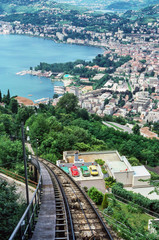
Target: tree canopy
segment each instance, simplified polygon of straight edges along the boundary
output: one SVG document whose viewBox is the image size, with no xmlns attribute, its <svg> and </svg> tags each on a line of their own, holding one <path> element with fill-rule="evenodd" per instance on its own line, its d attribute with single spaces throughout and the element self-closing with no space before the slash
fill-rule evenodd
<svg viewBox="0 0 159 240">
<path fill-rule="evenodd" d="M 57 109 L 62 109 L 66 111 L 66 113 L 76 112 L 75 111 L 77 110 L 78 104 L 78 100 L 76 96 L 73 94 L 68 93 L 64 94 L 64 96 L 62 98 L 61 97 L 57 105 Z"/>
<path fill-rule="evenodd" d="M 15 185 L 8 185 L 6 181 L 0 180 L 0 224 L 0 239 L 7 240 L 10 236 L 18 222 L 20 217 L 21 217 L 24 210 L 24 205 L 21 201 L 21 203 L 18 203 L 17 199 L 18 201 L 19 196 L 16 192 L 16 190 Z"/>
</svg>

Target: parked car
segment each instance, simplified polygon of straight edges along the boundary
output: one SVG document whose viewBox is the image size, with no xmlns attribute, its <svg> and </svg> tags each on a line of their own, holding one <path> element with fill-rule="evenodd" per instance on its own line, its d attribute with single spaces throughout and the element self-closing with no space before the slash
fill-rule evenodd
<svg viewBox="0 0 159 240">
<path fill-rule="evenodd" d="M 68 174 L 70 174 L 68 167 L 62 167 L 60 168 L 64 170 L 62 171 L 64 171 Z"/>
<path fill-rule="evenodd" d="M 83 176 L 86 177 L 90 176 L 90 173 L 87 166 L 81 166 L 80 168 Z"/>
<path fill-rule="evenodd" d="M 71 169 L 72 176 L 77 177 L 75 176 L 79 176 L 79 172 L 76 166 L 72 166 Z"/>
<path fill-rule="evenodd" d="M 93 165 L 89 166 L 89 168 L 91 175 L 96 176 L 98 175 L 97 167 Z"/>
</svg>

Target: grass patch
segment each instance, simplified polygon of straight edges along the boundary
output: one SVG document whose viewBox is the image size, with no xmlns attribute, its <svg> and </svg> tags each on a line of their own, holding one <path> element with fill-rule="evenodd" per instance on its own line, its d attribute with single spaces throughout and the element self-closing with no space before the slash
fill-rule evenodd
<svg viewBox="0 0 159 240">
<path fill-rule="evenodd" d="M 109 122 L 108 124 L 114 127 L 118 130 L 123 131 L 123 129 Z"/>
<path fill-rule="evenodd" d="M 131 92 L 132 90 L 129 82 L 127 83 L 128 85 L 128 87 Z"/>
<path fill-rule="evenodd" d="M 153 219 L 151 218 L 155 219 L 154 218 L 145 213 L 140 213 L 139 211 L 136 213 L 132 213 L 131 211 L 131 214 L 128 210 L 128 204 L 125 204 L 118 201 L 119 205 L 120 205 L 122 210 L 126 215 L 127 216 L 128 216 L 130 224 L 135 228 L 136 226 L 140 226 L 141 222 L 145 223 L 144 224 L 144 229 L 147 230 L 148 228 L 148 223 L 149 219 Z M 114 214 L 117 214 L 118 210 L 114 208 Z"/>
<path fill-rule="evenodd" d="M 147 240 L 150 238 L 147 238 L 149 232 L 148 231 L 148 222 L 150 219 L 154 219 L 155 218 L 151 216 L 143 212 L 143 211 L 139 206 L 132 203 L 125 204 L 116 199 L 113 194 L 108 194 L 108 207 L 103 210 L 101 205 L 98 205 L 98 209 L 102 212 L 105 219 L 108 225 L 110 225 L 111 229 L 115 231 L 120 238 L 127 240 L 134 239 Z M 151 239 L 155 239 L 157 238 L 153 238 Z"/>
<path fill-rule="evenodd" d="M 99 210 L 103 212 L 106 220 L 114 229 L 115 231 L 120 232 L 120 234 L 123 238 L 124 239 L 129 239 L 126 237 L 128 237 L 125 231 L 129 231 L 129 234 L 133 234 L 131 235 L 134 236 L 139 233 L 143 234 L 148 232 L 148 223 L 149 219 L 153 219 L 155 218 L 143 212 L 142 211 L 139 206 L 135 205 L 132 203 L 127 204 L 123 203 L 116 199 L 115 198 L 112 194 L 109 194 L 108 197 L 108 208 L 107 208 L 103 210 L 101 206 L 98 206 Z"/>
</svg>

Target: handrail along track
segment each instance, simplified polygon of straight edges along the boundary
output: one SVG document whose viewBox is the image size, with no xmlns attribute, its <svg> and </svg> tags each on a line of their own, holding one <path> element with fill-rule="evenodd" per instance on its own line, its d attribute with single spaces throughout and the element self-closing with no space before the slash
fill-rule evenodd
<svg viewBox="0 0 159 240">
<path fill-rule="evenodd" d="M 9 239 L 9 240 L 18 239 L 27 239 L 30 237 L 31 233 L 31 231 L 34 227 L 35 223 L 35 219 L 38 214 L 38 211 L 41 199 L 42 183 L 42 179 L 40 167 L 38 162 L 34 161 L 34 163 L 32 164 L 36 165 L 40 175 L 39 174 L 39 179 L 38 184 L 35 191 L 31 201 L 30 202 L 24 213 L 14 230 Z M 28 212 L 30 217 L 29 221 L 28 223 L 27 218 Z"/>
</svg>

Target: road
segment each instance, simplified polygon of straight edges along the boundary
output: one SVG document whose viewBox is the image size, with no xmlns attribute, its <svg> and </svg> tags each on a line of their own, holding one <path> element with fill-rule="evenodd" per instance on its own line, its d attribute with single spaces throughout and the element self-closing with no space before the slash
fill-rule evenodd
<svg viewBox="0 0 159 240">
<path fill-rule="evenodd" d="M 0 179 L 5 180 L 7 183 L 11 184 L 15 184 L 16 186 L 16 193 L 20 195 L 19 198 L 19 200 L 17 201 L 21 202 L 21 201 L 26 199 L 26 189 L 25 184 L 12 178 L 1 173 L 0 174 Z M 29 186 L 29 201 L 31 201 L 35 190 L 33 187 Z"/>
<path fill-rule="evenodd" d="M 111 127 L 115 129 L 116 130 L 127 132 L 130 134 L 133 133 L 132 129 L 129 127 L 125 125 L 122 125 L 118 123 L 112 122 L 110 122 L 106 121 L 108 122 L 103 121 L 103 124 L 109 127 Z"/>
</svg>

